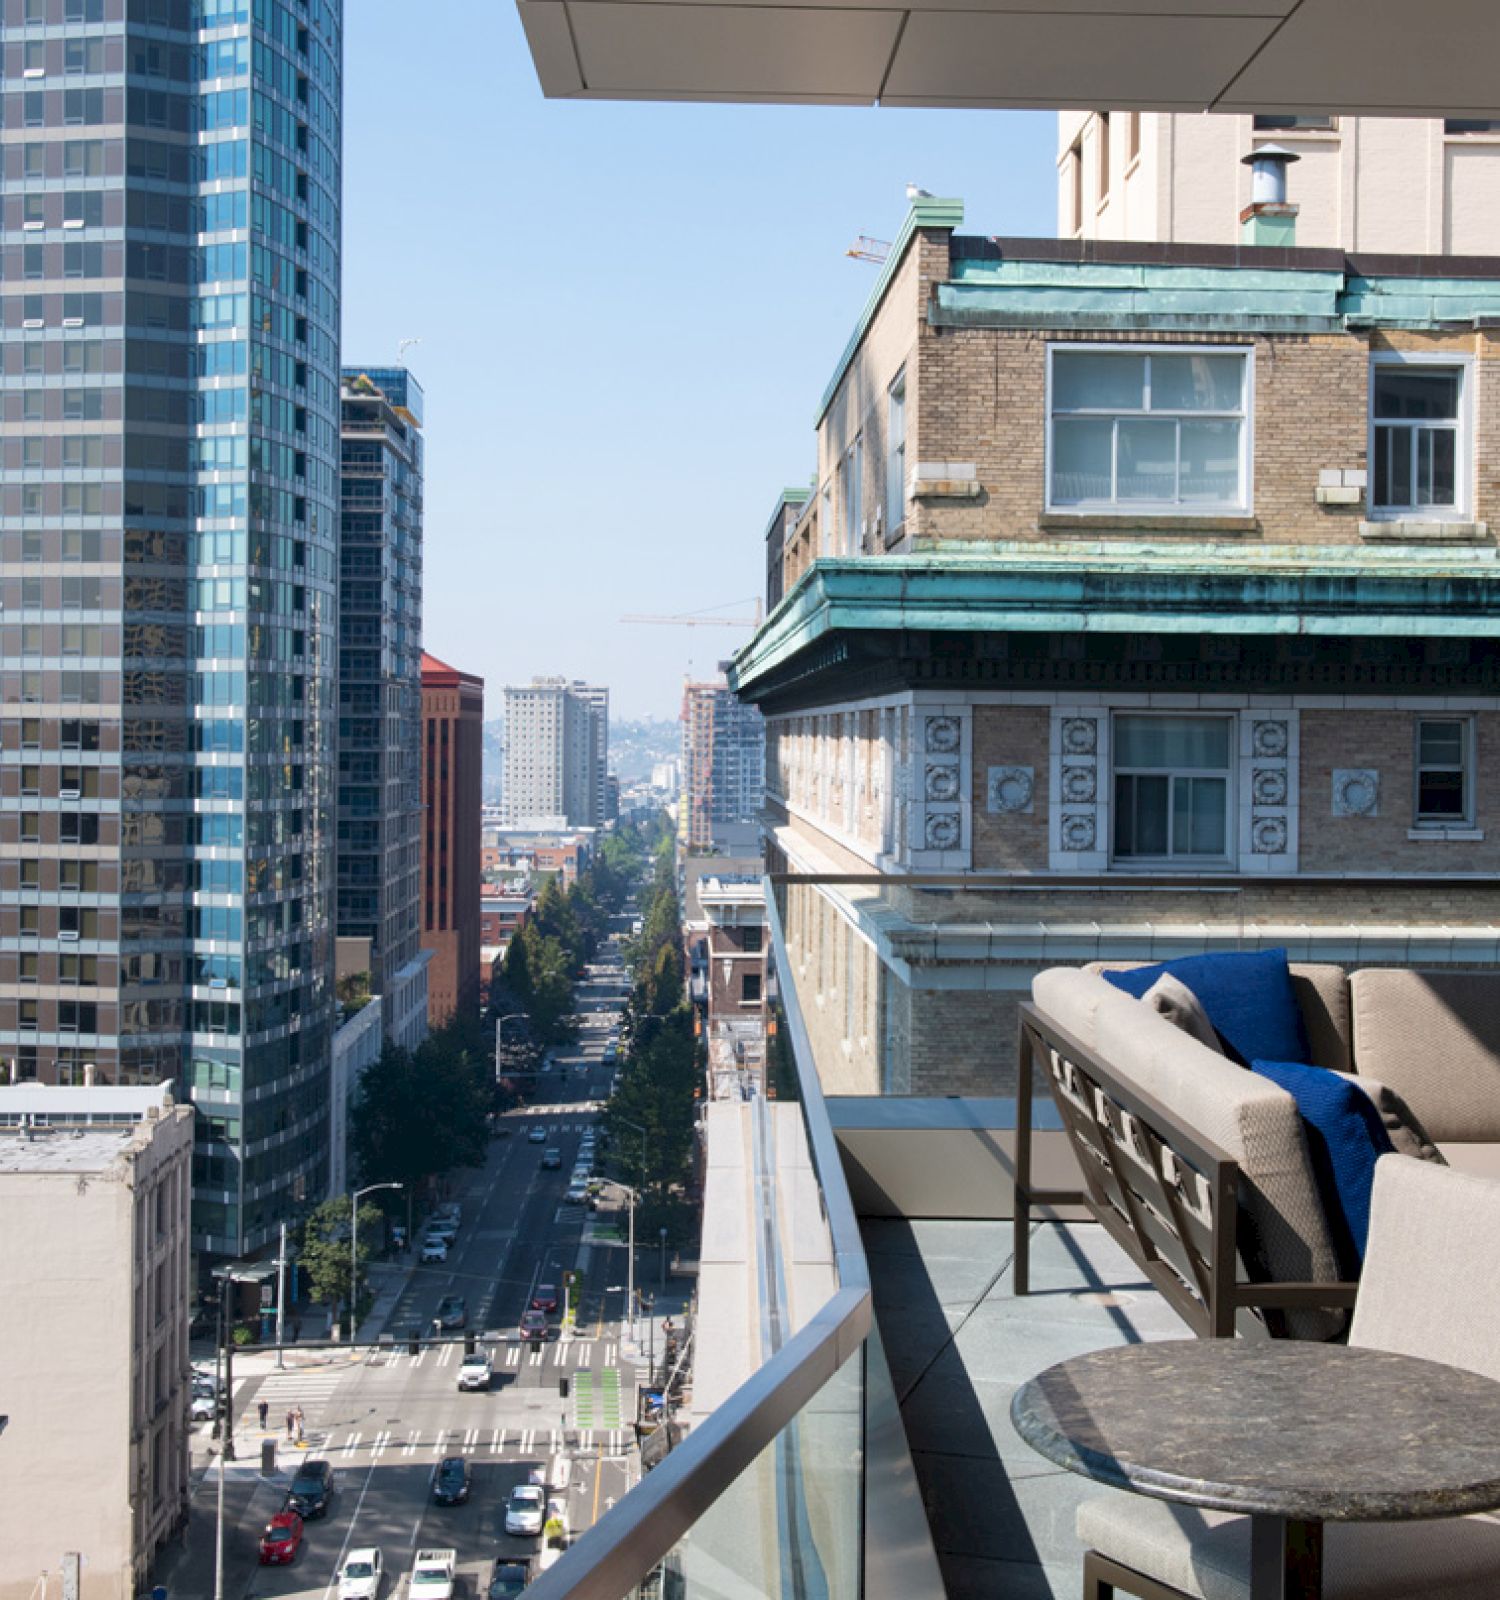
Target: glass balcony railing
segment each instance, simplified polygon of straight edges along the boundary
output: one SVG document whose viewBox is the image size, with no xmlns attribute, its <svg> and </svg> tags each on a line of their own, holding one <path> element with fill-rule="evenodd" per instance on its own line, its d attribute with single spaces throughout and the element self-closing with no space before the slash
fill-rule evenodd
<svg viewBox="0 0 1500 1600">
<path fill-rule="evenodd" d="M 866 1592 L 866 1532 L 883 1521 L 870 1513 L 882 1483 L 872 1482 L 867 1446 L 871 1372 L 884 1375 L 884 1360 L 867 1346 L 873 1324 L 869 1274 L 856 1219 L 795 992 L 785 998 L 785 1032 L 797 1067 L 796 1112 L 782 1100 L 750 1106 L 757 1165 L 742 1196 L 751 1220 L 746 1268 L 756 1282 L 751 1321 L 758 1307 L 760 1360 L 747 1379 L 685 1431 L 679 1444 L 530 1586 L 530 1600 L 623 1600 L 726 1600 L 752 1594 L 778 1600 L 859 1600 Z M 769 908 L 775 958 L 782 959 L 780 920 L 773 903 Z"/>
</svg>

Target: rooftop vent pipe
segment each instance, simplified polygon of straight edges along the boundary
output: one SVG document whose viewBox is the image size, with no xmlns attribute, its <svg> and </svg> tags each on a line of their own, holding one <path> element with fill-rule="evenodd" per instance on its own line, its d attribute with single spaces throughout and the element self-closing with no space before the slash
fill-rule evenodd
<svg viewBox="0 0 1500 1600">
<path fill-rule="evenodd" d="M 1249 245 L 1287 248 L 1295 245 L 1295 221 L 1299 208 L 1287 201 L 1287 168 L 1301 157 L 1297 153 L 1280 146 L 1271 144 L 1258 147 L 1242 158 L 1242 163 L 1251 167 L 1251 203 L 1239 214 L 1242 225 L 1241 242 Z"/>
</svg>

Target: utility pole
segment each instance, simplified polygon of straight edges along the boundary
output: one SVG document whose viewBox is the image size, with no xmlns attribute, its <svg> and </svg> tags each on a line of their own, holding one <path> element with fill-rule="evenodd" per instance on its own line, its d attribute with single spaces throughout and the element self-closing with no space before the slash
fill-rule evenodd
<svg viewBox="0 0 1500 1600">
<path fill-rule="evenodd" d="M 284 1219 L 280 1224 L 277 1266 L 277 1299 L 276 1322 L 277 1370 L 284 1370 L 284 1349 L 287 1249 L 287 1235 L 286 1224 Z"/>
<path fill-rule="evenodd" d="M 215 1570 L 213 1600 L 223 1600 L 225 1484 L 225 1453 L 221 1450 L 218 1463 L 215 1550 Z"/>
</svg>

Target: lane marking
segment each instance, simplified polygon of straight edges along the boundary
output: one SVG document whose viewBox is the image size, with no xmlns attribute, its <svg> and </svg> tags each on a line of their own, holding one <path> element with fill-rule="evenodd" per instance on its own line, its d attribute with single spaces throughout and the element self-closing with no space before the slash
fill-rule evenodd
<svg viewBox="0 0 1500 1600">
<path fill-rule="evenodd" d="M 419 1430 L 414 1428 L 410 1430 L 409 1440 L 403 1448 L 402 1453 L 405 1458 L 415 1455 L 419 1440 Z"/>
</svg>

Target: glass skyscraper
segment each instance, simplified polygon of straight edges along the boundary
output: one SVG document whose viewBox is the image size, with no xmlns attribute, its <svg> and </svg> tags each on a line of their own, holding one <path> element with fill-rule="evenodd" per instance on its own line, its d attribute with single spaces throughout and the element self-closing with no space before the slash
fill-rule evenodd
<svg viewBox="0 0 1500 1600">
<path fill-rule="evenodd" d="M 172 1079 L 198 1106 L 192 1243 L 214 1256 L 256 1251 L 290 1210 L 322 1198 L 326 1175 L 333 948 L 332 826 L 336 673 L 341 13 L 337 0 L 2 0 L 4 65 L 0 565 L 0 1049 L 10 1079 L 121 1084 Z"/>
<path fill-rule="evenodd" d="M 422 681 L 423 392 L 405 367 L 343 368 L 341 560 L 337 846 L 337 932 L 342 939 L 368 940 L 372 986 L 382 997 L 382 1031 L 396 1043 L 411 1048 L 428 1033 L 428 953 L 422 949 L 422 806 L 421 779 Z"/>
</svg>

